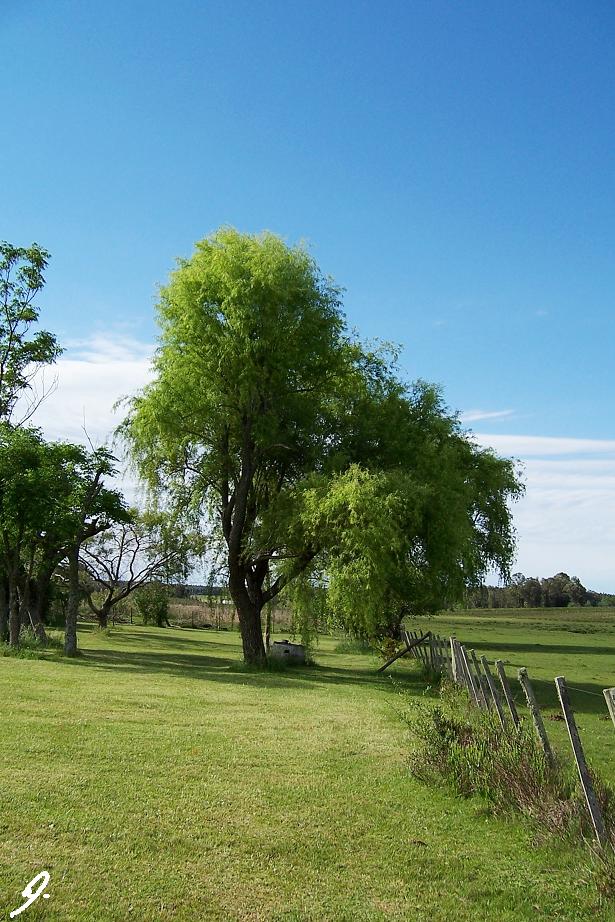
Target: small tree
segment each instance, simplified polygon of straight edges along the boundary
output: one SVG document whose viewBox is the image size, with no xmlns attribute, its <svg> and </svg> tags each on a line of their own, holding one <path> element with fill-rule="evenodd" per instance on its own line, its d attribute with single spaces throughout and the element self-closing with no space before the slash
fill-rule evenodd
<svg viewBox="0 0 615 922">
<path fill-rule="evenodd" d="M 140 585 L 134 596 L 135 604 L 144 624 L 150 624 L 159 627 L 170 626 L 168 618 L 169 596 L 167 588 L 159 582 L 152 582 Z"/>
<path fill-rule="evenodd" d="M 69 655 L 76 652 L 76 628 L 80 594 L 78 576 L 78 557 L 82 542 L 128 516 L 120 492 L 106 488 L 104 478 L 115 472 L 112 456 L 104 448 L 90 453 L 81 446 L 44 440 L 39 430 L 25 427 L 15 428 L 5 422 L 0 424 L 0 566 L 8 597 L 10 644 L 18 645 L 21 625 L 29 618 L 39 638 L 44 641 L 44 631 L 40 614 L 40 599 L 33 598 L 33 589 L 40 593 L 47 592 L 52 573 L 64 558 L 68 564 L 69 599 L 67 611 L 65 649 Z"/>
<path fill-rule="evenodd" d="M 157 580 L 170 581 L 186 574 L 192 549 L 196 546 L 197 540 L 188 530 L 163 513 L 141 512 L 133 508 L 130 521 L 121 522 L 83 544 L 80 555 L 82 583 L 90 609 L 97 617 L 100 627 L 106 628 L 111 610 L 145 584 Z"/>
</svg>

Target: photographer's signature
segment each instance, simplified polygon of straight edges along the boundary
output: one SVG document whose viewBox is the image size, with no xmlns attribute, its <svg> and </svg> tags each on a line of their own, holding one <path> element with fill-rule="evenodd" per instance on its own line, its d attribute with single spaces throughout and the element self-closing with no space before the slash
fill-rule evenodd
<svg viewBox="0 0 615 922">
<path fill-rule="evenodd" d="M 42 895 L 44 899 L 49 899 L 49 894 L 43 892 L 49 884 L 50 876 L 48 872 L 43 870 L 32 879 L 26 886 L 22 892 L 25 902 L 16 909 L 10 912 L 10 918 L 13 919 L 26 909 Z M 38 885 L 37 889 L 34 888 Z"/>
</svg>

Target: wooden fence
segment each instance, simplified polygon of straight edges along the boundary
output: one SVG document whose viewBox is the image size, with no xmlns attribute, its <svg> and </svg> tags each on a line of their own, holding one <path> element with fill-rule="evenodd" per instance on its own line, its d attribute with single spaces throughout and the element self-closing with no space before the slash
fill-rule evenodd
<svg viewBox="0 0 615 922">
<path fill-rule="evenodd" d="M 447 678 L 455 684 L 466 689 L 472 702 L 478 708 L 496 713 L 503 731 L 512 732 L 521 725 L 521 718 L 517 710 L 510 682 L 501 658 L 490 664 L 484 654 L 479 658 L 474 650 L 468 650 L 455 636 L 445 639 L 430 631 L 421 635 L 412 631 L 403 631 L 405 646 L 379 668 L 380 673 L 402 656 L 410 655 L 428 669 Z M 608 839 L 604 820 L 591 778 L 571 704 L 565 678 L 559 675 L 554 681 L 559 701 L 596 840 L 602 848 Z M 521 667 L 517 673 L 517 679 L 523 691 L 536 735 L 548 761 L 554 761 L 553 751 L 527 669 Z M 615 687 L 603 691 L 609 713 L 615 727 Z"/>
</svg>

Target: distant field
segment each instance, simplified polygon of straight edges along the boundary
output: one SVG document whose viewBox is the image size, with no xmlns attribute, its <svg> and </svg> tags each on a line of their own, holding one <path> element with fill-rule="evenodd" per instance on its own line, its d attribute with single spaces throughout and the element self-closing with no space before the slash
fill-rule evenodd
<svg viewBox="0 0 615 922">
<path fill-rule="evenodd" d="M 613 908 L 598 908 L 597 892 L 587 883 L 586 853 L 567 850 L 554 841 L 537 846 L 525 823 L 492 818 L 476 803 L 425 787 L 407 775 L 407 736 L 397 711 L 407 695 L 423 695 L 425 686 L 412 662 L 393 668 L 394 678 L 373 674 L 378 662 L 371 655 L 335 653 L 335 639 L 325 638 L 316 652 L 317 666 L 293 672 L 259 673 L 245 671 L 240 664 L 237 633 L 121 625 L 105 636 L 88 626 L 80 636 L 85 655 L 73 662 L 52 655 L 42 660 L 0 659 L 3 771 L 0 792 L 0 909 L 6 914 L 20 904 L 20 890 L 43 867 L 51 873 L 50 900 L 33 905 L 20 919 L 56 922 L 79 920 L 267 920 L 341 922 L 381 920 L 440 922 L 615 919 Z M 557 628 L 557 616 L 468 614 L 436 621 L 441 633 L 454 628 L 461 639 L 549 678 L 561 671 L 585 689 L 598 693 L 604 680 L 612 681 L 615 616 L 586 621 L 567 613 L 565 625 Z M 597 698 L 576 696 L 585 740 L 596 732 L 591 751 L 608 765 L 615 729 L 598 719 Z M 573 632 L 574 625 L 587 624 L 588 634 Z M 600 635 L 588 630 L 600 622 Z"/>
<path fill-rule="evenodd" d="M 540 703 L 548 713 L 560 713 L 553 679 L 560 674 L 566 677 L 572 702 L 588 756 L 607 778 L 615 779 L 615 729 L 609 717 L 601 689 L 615 685 L 615 608 L 583 608 L 557 609 L 480 609 L 457 613 L 444 613 L 432 619 L 417 619 L 412 625 L 418 629 L 426 626 L 443 636 L 455 633 L 458 639 L 490 660 L 501 658 L 506 665 L 507 674 L 516 679 L 518 667 L 526 666 Z M 569 745 L 565 729 L 559 722 L 547 721 L 548 732 L 567 755 Z M 515 698 L 522 708 L 526 698 L 515 681 Z"/>
</svg>

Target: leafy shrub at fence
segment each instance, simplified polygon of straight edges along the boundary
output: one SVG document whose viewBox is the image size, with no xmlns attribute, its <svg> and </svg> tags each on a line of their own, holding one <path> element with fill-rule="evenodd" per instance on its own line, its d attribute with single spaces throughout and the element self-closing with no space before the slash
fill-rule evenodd
<svg viewBox="0 0 615 922">
<path fill-rule="evenodd" d="M 134 593 L 134 603 L 145 625 L 152 625 L 160 627 L 169 626 L 168 614 L 169 608 L 169 594 L 167 589 L 163 584 L 151 582 L 142 586 Z"/>
<path fill-rule="evenodd" d="M 585 806 L 574 775 L 566 771 L 559 761 L 550 762 L 546 757 L 528 721 L 516 729 L 511 725 L 504 732 L 495 713 L 474 708 L 465 691 L 444 685 L 437 705 L 423 703 L 411 705 L 404 715 L 412 737 L 411 771 L 414 776 L 429 784 L 440 784 L 444 780 L 463 796 L 481 796 L 495 813 L 517 811 L 528 817 L 539 827 L 551 833 L 592 836 Z M 595 780 L 597 792 L 612 839 L 614 830 L 614 802 L 612 790 Z"/>
</svg>

